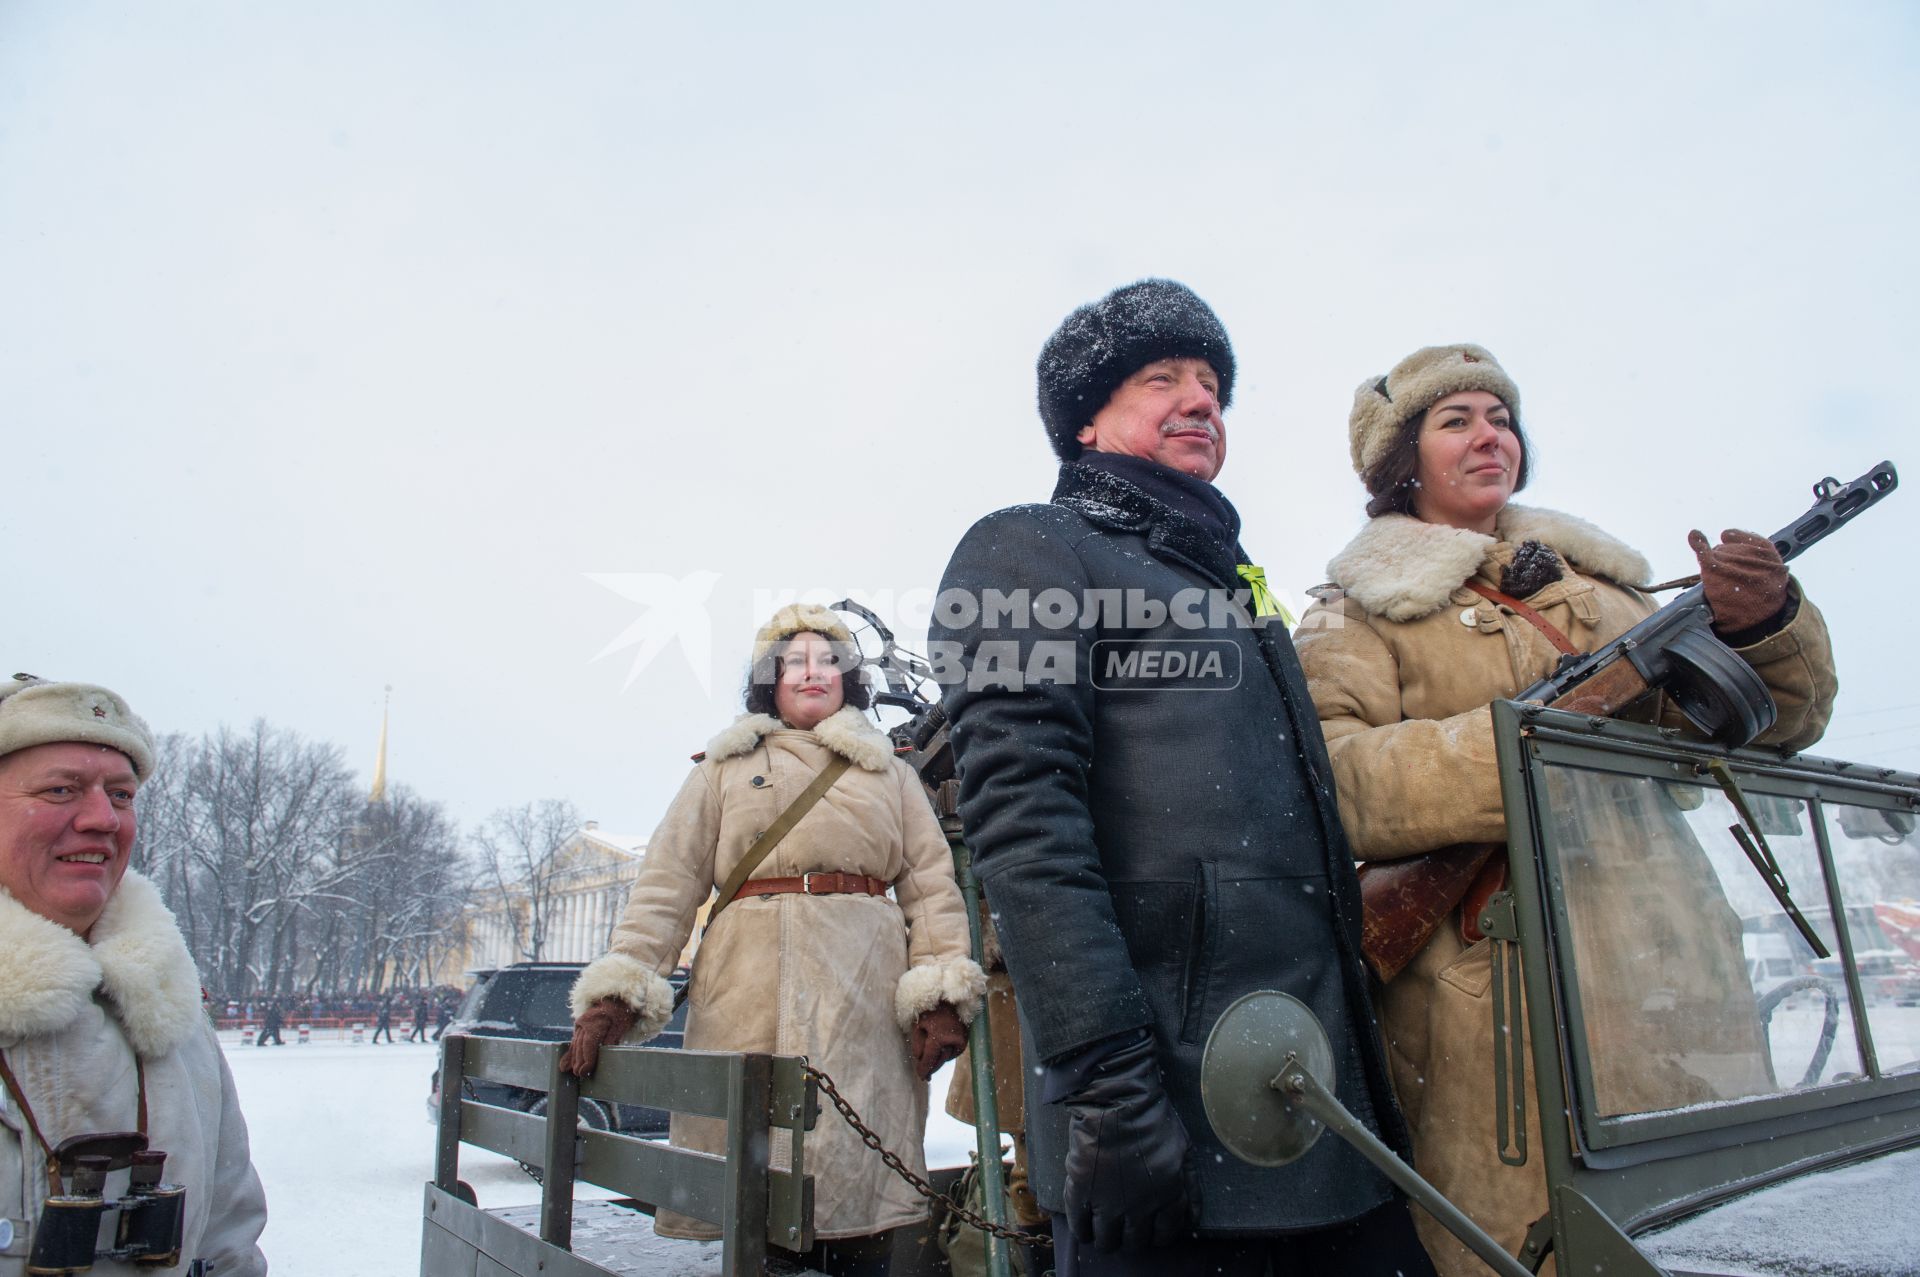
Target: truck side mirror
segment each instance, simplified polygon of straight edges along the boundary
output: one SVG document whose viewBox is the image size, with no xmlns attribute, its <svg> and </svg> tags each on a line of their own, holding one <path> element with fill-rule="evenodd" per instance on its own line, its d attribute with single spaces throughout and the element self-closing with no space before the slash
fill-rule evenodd
<svg viewBox="0 0 1920 1277">
<path fill-rule="evenodd" d="M 1335 1065 L 1327 1035 L 1312 1011 L 1300 1000 L 1279 991 L 1255 991 L 1236 1000 L 1214 1025 L 1204 1050 L 1201 1074 L 1202 1105 L 1216 1136 L 1237 1158 L 1258 1166 L 1282 1166 L 1303 1156 L 1327 1129 L 1346 1140 L 1502 1277 L 1531 1277 L 1527 1269 L 1407 1165 L 1338 1102 L 1331 1089 Z"/>
</svg>

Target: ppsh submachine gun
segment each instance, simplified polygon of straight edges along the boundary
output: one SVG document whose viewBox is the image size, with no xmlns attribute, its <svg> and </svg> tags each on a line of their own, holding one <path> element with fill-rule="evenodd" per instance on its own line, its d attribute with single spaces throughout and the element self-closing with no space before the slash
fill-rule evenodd
<svg viewBox="0 0 1920 1277">
<path fill-rule="evenodd" d="M 1713 632 L 1711 611 L 1702 586 L 1696 583 L 1632 628 L 1589 654 L 1563 656 L 1555 671 L 1514 698 L 1597 717 L 1614 717 L 1656 691 L 1665 694 L 1699 733 L 1729 749 L 1747 746 L 1775 724 L 1778 708 L 1756 671 Z M 1363 945 L 1370 963 L 1383 980 L 1393 978 L 1482 880 L 1499 847 L 1474 843 L 1366 865 L 1362 869 Z M 1814 505 L 1770 538 L 1783 560 L 1790 561 L 1880 501 L 1898 486 L 1898 474 L 1891 461 L 1884 461 L 1849 483 L 1826 477 L 1813 486 Z M 1785 882 L 1731 777 L 1723 771 L 1714 774 L 1753 833 L 1737 827 L 1734 834 L 1771 890 L 1818 955 L 1828 956 L 1824 945 L 1791 902 Z"/>
<path fill-rule="evenodd" d="M 1544 702 L 1553 708 L 1611 717 L 1653 689 L 1664 691 L 1699 732 L 1730 749 L 1747 745 L 1773 726 L 1778 711 L 1768 690 L 1755 671 L 1712 632 L 1712 615 L 1702 585 L 1695 584 L 1625 633 L 1586 656 L 1564 656 L 1554 673 L 1522 692 L 1517 699 Z M 1892 462 L 1883 462 L 1845 485 L 1830 477 L 1814 485 L 1815 503 L 1805 514 L 1770 538 L 1783 560 L 1790 561 L 1895 490 L 1899 479 Z"/>
</svg>

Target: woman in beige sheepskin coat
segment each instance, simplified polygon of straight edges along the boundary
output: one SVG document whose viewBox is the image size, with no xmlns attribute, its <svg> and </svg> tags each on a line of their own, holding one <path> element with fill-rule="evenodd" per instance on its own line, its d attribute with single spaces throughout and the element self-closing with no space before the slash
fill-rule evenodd
<svg viewBox="0 0 1920 1277">
<path fill-rule="evenodd" d="M 1604 644 L 1649 614 L 1656 604 L 1632 585 L 1650 580 L 1648 563 L 1632 549 L 1578 518 L 1508 503 L 1526 473 L 1517 388 L 1485 349 L 1461 345 L 1423 349 L 1357 392 L 1351 427 L 1353 462 L 1374 495 L 1369 522 L 1328 567 L 1333 583 L 1303 618 L 1295 640 L 1333 761 L 1342 816 L 1358 860 L 1383 860 L 1465 843 L 1505 843 L 1505 824 L 1488 706 L 1549 674 L 1561 654 L 1531 622 L 1467 588 L 1472 581 L 1524 600 L 1584 652 Z M 1513 1253 L 1547 1206 L 1541 1160 L 1510 1168 L 1496 1158 L 1489 942 L 1466 943 L 1456 915 L 1385 988 L 1380 1003 L 1399 1098 L 1414 1132 L 1417 1169 Z M 1726 601 L 1736 632 L 1716 626 L 1769 685 L 1781 712 L 1766 741 L 1798 750 L 1822 734 L 1836 687 L 1824 621 L 1773 557 L 1773 597 L 1764 588 L 1765 552 L 1730 533 L 1717 551 L 1696 540 L 1718 621 Z M 1751 1020 L 1703 1012 L 1688 1023 L 1689 1042 L 1674 1056 L 1691 1065 L 1711 1052 L 1763 1075 L 1704 1078 L 1647 1048 L 1635 1069 L 1598 1076 L 1603 1105 L 1625 1112 L 1771 1088 Z M 1634 830 L 1593 831 L 1598 869 L 1585 888 L 1594 917 L 1631 917 L 1650 936 L 1662 912 L 1660 875 L 1711 874 L 1687 834 L 1649 820 Z M 1727 908 L 1714 926 L 1679 927 L 1667 960 L 1682 991 L 1723 1000 L 1726 980 L 1741 980 L 1738 918 Z M 1421 1212 L 1415 1216 L 1442 1277 L 1485 1271 L 1479 1260 Z M 1619 928 L 1583 952 L 1583 967 L 1622 960 Z M 1590 1016 L 1595 1033 L 1621 1037 L 1644 1031 L 1629 1008 L 1616 1024 Z M 1697 910 L 1705 896 L 1668 880 L 1664 886 Z M 1742 597 L 1764 599 L 1759 616 L 1738 615 Z M 1538 1148 L 1537 1106 L 1529 1105 L 1530 1147 Z"/>
<path fill-rule="evenodd" d="M 602 999 L 615 999 L 638 1020 L 629 1043 L 657 1034 L 672 1012 L 670 973 L 704 904 L 761 832 L 776 820 L 836 754 L 853 764 L 751 874 L 753 881 L 824 871 L 868 876 L 890 886 L 890 894 L 743 894 L 721 912 L 704 936 L 693 965 L 686 1048 L 804 1055 L 827 1073 L 889 1147 L 922 1174 L 927 1087 L 915 1068 L 959 1052 L 959 1028 L 978 1008 L 985 976 L 969 955 L 968 928 L 948 846 L 917 776 L 841 691 L 836 673 L 830 698 L 810 687 L 827 716 L 805 731 L 767 713 L 747 713 L 713 739 L 654 834 L 609 954 L 586 967 L 573 990 L 572 1009 L 582 1022 Z M 806 1165 L 815 1182 L 815 1233 L 823 1240 L 869 1237 L 925 1218 L 925 1204 L 829 1110 L 806 1140 Z M 748 707 L 788 646 L 829 640 L 842 653 L 852 647 L 847 630 L 829 610 L 800 606 L 783 608 L 759 634 Z M 724 1152 L 725 1122 L 675 1114 L 669 1138 L 675 1147 Z M 718 1237 L 714 1225 L 662 1210 L 655 1225 L 664 1236 Z M 946 1023 L 946 1048 L 929 1057 L 925 1038 Z M 813 714 L 782 710 L 802 722 Z M 865 702 L 850 678 L 849 695 Z"/>
</svg>

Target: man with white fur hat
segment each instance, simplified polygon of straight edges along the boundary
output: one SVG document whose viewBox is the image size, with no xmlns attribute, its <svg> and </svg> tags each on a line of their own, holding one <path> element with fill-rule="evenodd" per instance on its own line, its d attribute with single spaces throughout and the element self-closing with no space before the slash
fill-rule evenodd
<svg viewBox="0 0 1920 1277">
<path fill-rule="evenodd" d="M 17 675 L 0 686 L 0 1082 L 0 1273 L 22 1272 L 48 1197 L 72 1186 L 80 1158 L 96 1151 L 70 1143 L 80 1137 L 135 1132 L 144 1137 L 143 1163 L 164 1152 L 159 1179 L 185 1188 L 180 1251 L 171 1265 L 95 1262 L 91 1238 L 79 1237 L 67 1266 L 92 1265 L 93 1273 L 183 1273 L 202 1258 L 222 1277 L 257 1277 L 268 1269 L 257 1243 L 267 1211 L 231 1077 L 201 1006 L 199 974 L 177 925 L 150 881 L 127 868 L 136 830 L 135 794 L 154 766 L 152 735 L 121 697 L 103 687 Z M 101 1189 L 109 1204 L 127 1194 L 131 1175 L 124 1137 Z"/>
</svg>

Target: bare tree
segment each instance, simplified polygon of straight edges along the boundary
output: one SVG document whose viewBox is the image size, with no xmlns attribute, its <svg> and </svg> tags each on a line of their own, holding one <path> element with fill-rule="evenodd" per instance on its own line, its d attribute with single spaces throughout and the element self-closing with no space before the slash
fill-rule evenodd
<svg viewBox="0 0 1920 1277">
<path fill-rule="evenodd" d="M 199 744 L 176 732 L 155 739 L 153 772 L 141 784 L 136 795 L 137 837 L 130 863 L 132 869 L 150 878 L 173 910 L 192 951 L 197 953 L 198 924 L 192 878 L 193 812 L 187 782 Z"/>
<path fill-rule="evenodd" d="M 476 865 L 463 850 L 460 831 L 441 806 L 397 785 L 380 802 L 370 802 L 359 790 L 336 748 L 257 721 L 247 732 L 223 730 L 196 740 L 173 734 L 156 741 L 156 766 L 136 798 L 141 828 L 133 865 L 152 879 L 178 918 L 206 983 L 230 997 L 260 992 L 379 991 L 395 983 L 424 984 L 464 942 L 464 911 L 476 884 Z"/>
<path fill-rule="evenodd" d="M 200 814 L 192 847 L 203 890 L 214 894 L 219 927 L 209 953 L 204 954 L 225 990 L 289 991 L 294 983 L 290 932 L 321 876 L 317 872 L 334 852 L 351 823 L 356 795 L 337 747 L 303 740 L 294 733 L 257 721 L 245 735 L 224 729 L 205 743 L 188 778 L 191 797 Z"/>
<path fill-rule="evenodd" d="M 463 943 L 463 917 L 474 886 L 471 864 L 461 852 L 459 831 L 440 805 L 421 798 L 403 786 L 395 786 L 381 803 L 370 804 L 357 831 L 354 894 L 358 903 L 350 942 L 355 961 L 352 984 L 374 990 L 384 988 L 389 978 L 418 985 Z"/>
<path fill-rule="evenodd" d="M 559 869 L 554 853 L 582 825 L 577 809 L 566 800 L 545 799 L 495 811 L 474 839 L 484 877 L 500 896 L 515 951 L 529 961 L 539 961 L 545 948 Z"/>
</svg>

